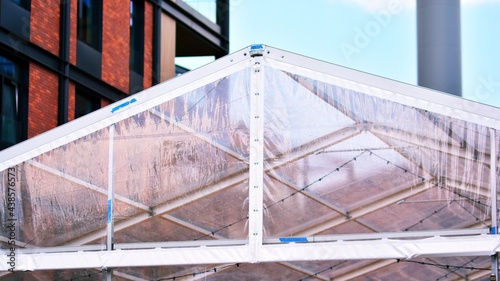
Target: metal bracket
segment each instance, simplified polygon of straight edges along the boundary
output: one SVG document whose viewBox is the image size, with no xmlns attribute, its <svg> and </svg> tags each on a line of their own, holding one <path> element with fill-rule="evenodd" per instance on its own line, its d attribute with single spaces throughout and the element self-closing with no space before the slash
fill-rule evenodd
<svg viewBox="0 0 500 281">
<path fill-rule="evenodd" d="M 251 45 L 249 48 L 249 52 L 251 57 L 262 56 L 263 56 L 265 48 L 265 45 L 261 44 L 257 44 L 255 45 Z"/>
</svg>

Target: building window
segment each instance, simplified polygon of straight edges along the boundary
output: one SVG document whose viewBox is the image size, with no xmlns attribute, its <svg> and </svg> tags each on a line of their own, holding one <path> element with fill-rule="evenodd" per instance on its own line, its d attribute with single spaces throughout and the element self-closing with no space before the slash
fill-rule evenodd
<svg viewBox="0 0 500 281">
<path fill-rule="evenodd" d="M 27 10 L 29 10 L 30 4 L 30 0 L 10 0 L 14 3 L 18 5 Z"/>
<path fill-rule="evenodd" d="M 144 54 L 144 0 L 130 0 L 130 69 L 134 71 L 138 74 L 143 75 L 144 59 L 143 60 Z"/>
<path fill-rule="evenodd" d="M 2 149 L 19 142 L 23 139 L 22 126 L 20 110 L 20 104 L 23 99 L 19 95 L 19 65 L 10 60 L 0 56 L 0 84 L 1 82 L 0 90 L 1 94 L 0 105 L 0 148 Z"/>
<path fill-rule="evenodd" d="M 96 97 L 98 96 L 93 95 L 88 91 L 82 88 L 78 87 L 76 88 L 75 103 L 75 118 L 78 118 L 94 111 L 100 108 L 101 102 L 100 98 Z"/>
<path fill-rule="evenodd" d="M 78 0 L 78 39 L 83 42 L 100 52 L 101 46 L 102 18 L 102 2 L 98 0 Z"/>
<path fill-rule="evenodd" d="M 8 31 L 8 39 L 16 39 L 11 37 L 14 35 L 25 41 L 30 41 L 30 0 L 0 0 L 0 26 Z M 13 44 L 9 44 L 14 48 L 17 46 Z M 16 41 L 10 43 L 20 43 Z"/>
</svg>

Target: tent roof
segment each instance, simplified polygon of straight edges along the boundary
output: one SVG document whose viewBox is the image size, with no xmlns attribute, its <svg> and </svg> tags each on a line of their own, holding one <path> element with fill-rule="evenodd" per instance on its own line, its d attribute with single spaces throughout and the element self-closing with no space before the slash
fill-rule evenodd
<svg viewBox="0 0 500 281">
<path fill-rule="evenodd" d="M 403 279 L 459 280 L 465 278 L 487 278 L 491 255 L 497 251 L 500 239 L 490 233 L 496 226 L 498 167 L 500 109 L 431 90 L 406 84 L 305 57 L 263 45 L 253 45 L 200 68 L 151 88 L 0 152 L 0 170 L 5 178 L 4 187 L 13 186 L 16 209 L 1 216 L 4 225 L 13 217 L 18 219 L 14 236 L 5 227 L 1 233 L 2 248 L 8 251 L 10 238 L 15 237 L 18 254 L 17 270 L 33 270 L 25 275 L 34 278 L 77 278 L 98 273 L 102 267 L 111 268 L 117 280 L 165 280 L 189 276 L 194 279 L 228 280 L 232 279 L 341 280 Z M 10 196 L 7 192 L 0 197 L 6 207 Z M 0 270 L 8 270 L 4 254 Z"/>
</svg>

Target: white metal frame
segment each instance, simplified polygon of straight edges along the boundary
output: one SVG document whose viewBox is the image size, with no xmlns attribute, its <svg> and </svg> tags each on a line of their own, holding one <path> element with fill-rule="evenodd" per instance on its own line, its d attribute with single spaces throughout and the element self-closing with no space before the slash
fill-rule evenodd
<svg viewBox="0 0 500 281">
<path fill-rule="evenodd" d="M 365 235 L 315 237 L 315 233 L 341 222 L 336 218 L 303 231 L 297 241 L 308 241 L 303 243 L 296 242 L 284 243 L 275 239 L 263 239 L 263 176 L 265 172 L 263 154 L 264 114 L 264 65 L 331 83 L 377 97 L 487 126 L 494 132 L 500 128 L 500 109 L 441 94 L 434 91 L 397 82 L 307 58 L 267 46 L 262 56 L 251 57 L 247 48 L 192 72 L 144 91 L 124 101 L 119 102 L 20 144 L 0 152 L 0 171 L 24 161 L 36 166 L 41 166 L 29 159 L 103 128 L 111 127 L 119 121 L 231 74 L 248 67 L 252 69 L 251 78 L 251 107 L 249 179 L 249 240 L 234 240 L 156 243 L 112 244 L 113 232 L 146 219 L 150 214 L 141 213 L 129 222 L 113 225 L 112 219 L 107 231 L 108 237 L 106 249 L 101 245 L 75 246 L 106 235 L 106 230 L 74 242 L 73 247 L 36 248 L 17 250 L 16 271 L 83 268 L 110 268 L 191 264 L 210 264 L 276 262 L 311 260 L 377 259 L 409 259 L 417 257 L 478 256 L 493 256 L 499 251 L 500 237 L 495 233 L 487 234 L 484 229 L 443 231 L 435 233 L 422 232 L 414 233 L 380 233 Z M 396 202 L 429 187 L 429 183 L 424 183 L 410 191 L 404 190 L 366 208 L 352 212 L 349 216 L 359 216 L 374 209 Z M 245 175 L 240 174 L 213 186 L 186 201 L 245 180 Z M 158 207 L 156 211 L 162 214 L 183 204 L 184 201 Z M 2 253 L 0 260 L 0 271 L 7 271 L 7 257 Z M 492 169 L 491 182 L 496 195 L 496 169 Z M 289 152 L 292 159 L 314 151 Z M 112 167 L 113 141 L 110 137 L 110 167 Z M 111 207 L 114 199 L 111 182 L 109 184 Z M 324 141 L 317 140 L 314 147 L 324 147 Z M 353 134 L 358 133 L 360 128 L 347 128 Z M 274 167 L 281 165 L 270 161 L 267 166 Z M 491 163 L 496 167 L 496 156 L 491 158 Z M 497 154 L 492 147 L 492 156 Z M 338 139 L 339 135 L 333 135 L 333 139 Z M 74 181 L 79 179 L 67 178 Z"/>
<path fill-rule="evenodd" d="M 450 237 L 436 236 L 428 238 L 421 238 L 423 234 L 415 233 L 416 239 L 402 239 L 382 238 L 386 234 L 355 240 L 341 240 L 326 242 L 288 243 L 278 243 L 258 245 L 260 255 L 256 258 L 253 247 L 249 244 L 239 245 L 224 245 L 225 241 L 217 245 L 206 245 L 162 248 L 160 244 L 155 248 L 148 248 L 156 245 L 143 245 L 148 249 L 134 249 L 135 245 L 130 250 L 121 245 L 120 249 L 109 251 L 78 251 L 61 248 L 61 252 L 54 252 L 52 248 L 43 253 L 43 248 L 38 249 L 41 253 L 30 254 L 19 252 L 17 258 L 16 270 L 21 271 L 47 270 L 56 269 L 109 268 L 155 266 L 236 263 L 276 262 L 312 260 L 385 259 L 407 259 L 429 257 L 486 256 L 490 256 L 496 253 L 500 244 L 500 237 L 496 235 L 481 234 L 473 235 L 466 231 L 455 231 L 455 235 Z M 4 271 L 8 269 L 6 262 L 6 255 L 2 255 L 0 262 L 0 270 Z M 342 239 L 355 239 L 355 236 L 346 236 Z M 399 236 L 395 234 L 388 236 Z"/>
<path fill-rule="evenodd" d="M 250 143 L 249 166 L 249 247 L 251 248 L 252 256 L 251 262 L 258 262 L 261 258 L 263 231 L 263 202 L 264 186 L 263 182 L 264 168 L 264 89 L 263 85 L 264 81 L 264 72 L 263 61 L 261 57 L 257 57 L 250 60 L 253 62 L 251 78 L 250 101 Z"/>
</svg>

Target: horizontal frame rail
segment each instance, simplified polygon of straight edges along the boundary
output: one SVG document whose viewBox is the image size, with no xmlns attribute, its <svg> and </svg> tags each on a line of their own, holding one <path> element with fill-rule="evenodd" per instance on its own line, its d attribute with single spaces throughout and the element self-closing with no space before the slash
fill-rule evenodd
<svg viewBox="0 0 500 281">
<path fill-rule="evenodd" d="M 114 251 L 105 251 L 105 245 L 90 245 L 74 247 L 53 247 L 16 250 L 16 271 L 89 268 L 109 268 L 155 266 L 203 264 L 299 261 L 305 257 L 309 260 L 383 259 L 409 259 L 420 257 L 490 256 L 498 251 L 500 246 L 500 236 L 487 234 L 488 229 L 469 229 L 434 231 L 337 235 L 317 236 L 311 238 L 311 243 L 297 243 L 289 239 L 285 244 L 277 238 L 264 239 L 259 260 L 255 261 L 247 240 L 219 240 L 136 243 L 127 243 L 117 244 Z M 5 271 L 9 268 L 7 250 L 3 249 L 0 258 L 0 271 Z"/>
</svg>

